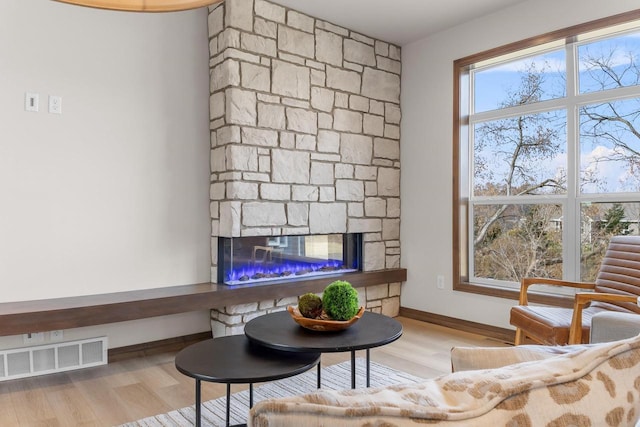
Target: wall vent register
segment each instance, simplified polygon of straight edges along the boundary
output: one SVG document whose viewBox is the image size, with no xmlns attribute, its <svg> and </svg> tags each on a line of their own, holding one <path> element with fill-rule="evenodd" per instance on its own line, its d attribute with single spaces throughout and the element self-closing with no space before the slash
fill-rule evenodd
<svg viewBox="0 0 640 427">
<path fill-rule="evenodd" d="M 0 350 L 0 381 L 16 379 L 97 366 L 108 364 L 108 341 L 106 336 L 88 339 L 64 342 L 5 350 Z"/>
</svg>

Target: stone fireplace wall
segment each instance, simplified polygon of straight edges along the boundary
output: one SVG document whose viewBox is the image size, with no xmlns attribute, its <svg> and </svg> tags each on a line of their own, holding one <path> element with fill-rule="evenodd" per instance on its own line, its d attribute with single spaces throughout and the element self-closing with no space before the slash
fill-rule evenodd
<svg viewBox="0 0 640 427">
<path fill-rule="evenodd" d="M 209 9 L 211 166 L 212 282 L 217 280 L 217 237 L 343 233 L 364 233 L 363 271 L 400 267 L 400 48 L 263 0 L 227 0 Z M 239 307 L 230 307 L 212 312 L 214 331 L 234 333 L 241 323 L 258 314 L 286 307 L 292 301 L 275 299 Z M 360 289 L 361 300 L 369 309 L 391 315 L 398 315 L 400 283 Z"/>
</svg>

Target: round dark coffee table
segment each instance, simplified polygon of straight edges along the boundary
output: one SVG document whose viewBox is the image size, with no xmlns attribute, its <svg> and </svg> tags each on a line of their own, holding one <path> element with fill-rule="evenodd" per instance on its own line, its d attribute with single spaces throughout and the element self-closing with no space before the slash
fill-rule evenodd
<svg viewBox="0 0 640 427">
<path fill-rule="evenodd" d="M 195 393 L 196 427 L 201 425 L 201 381 L 226 383 L 226 425 L 229 426 L 230 408 L 230 384 L 250 384 L 250 407 L 253 407 L 253 383 L 276 380 L 293 376 L 304 372 L 319 364 L 321 355 L 317 352 L 299 353 L 283 352 L 252 344 L 244 335 L 235 335 L 206 340 L 189 346 L 182 350 L 176 355 L 175 364 L 178 371 L 196 380 Z"/>
<path fill-rule="evenodd" d="M 356 385 L 355 372 L 355 351 L 366 349 L 366 386 L 370 387 L 370 349 L 390 343 L 398 339 L 402 334 L 402 324 L 389 316 L 370 312 L 365 312 L 360 320 L 345 330 L 333 332 L 324 332 L 308 330 L 295 323 L 287 311 L 281 311 L 260 316 L 249 321 L 245 326 L 245 335 L 253 342 L 272 349 L 294 353 L 307 353 L 342 352 L 351 351 L 351 384 L 354 389 Z"/>
</svg>

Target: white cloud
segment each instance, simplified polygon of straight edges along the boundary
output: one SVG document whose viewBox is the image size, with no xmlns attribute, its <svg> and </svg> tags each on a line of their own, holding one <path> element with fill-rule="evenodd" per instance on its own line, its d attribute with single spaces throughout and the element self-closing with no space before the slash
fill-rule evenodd
<svg viewBox="0 0 640 427">
<path fill-rule="evenodd" d="M 566 176 L 567 160 L 567 152 L 560 152 L 550 161 L 550 165 L 553 170 L 555 170 L 555 174 L 554 179 L 559 180 Z"/>
<path fill-rule="evenodd" d="M 613 192 L 638 191 L 640 179 L 629 167 L 623 160 L 608 160 L 606 159 L 617 158 L 626 153 L 621 149 L 616 147 L 612 148 L 600 145 L 593 148 L 590 152 L 586 152 L 581 155 L 581 159 L 582 179 L 586 176 L 591 176 L 599 181 L 600 185 L 590 184 L 584 184 L 583 190 L 589 193 L 602 191 Z"/>
</svg>

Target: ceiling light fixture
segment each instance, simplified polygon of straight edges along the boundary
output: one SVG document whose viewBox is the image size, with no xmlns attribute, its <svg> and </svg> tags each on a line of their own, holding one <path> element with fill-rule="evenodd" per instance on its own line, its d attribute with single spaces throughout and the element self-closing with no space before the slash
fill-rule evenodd
<svg viewBox="0 0 640 427">
<path fill-rule="evenodd" d="M 146 12 L 168 12 L 192 9 L 211 5 L 223 0 L 55 0 L 57 1 L 76 5 L 97 8 L 123 11 Z"/>
</svg>

